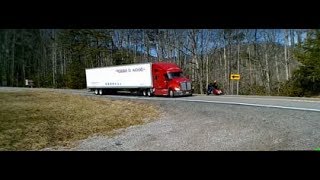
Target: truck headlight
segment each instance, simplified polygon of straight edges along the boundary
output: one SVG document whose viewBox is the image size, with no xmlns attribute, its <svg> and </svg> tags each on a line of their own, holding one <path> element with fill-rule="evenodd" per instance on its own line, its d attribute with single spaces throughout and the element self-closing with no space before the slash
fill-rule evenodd
<svg viewBox="0 0 320 180">
<path fill-rule="evenodd" d="M 177 87 L 173 89 L 175 89 L 175 91 L 180 91 L 180 88 Z"/>
</svg>

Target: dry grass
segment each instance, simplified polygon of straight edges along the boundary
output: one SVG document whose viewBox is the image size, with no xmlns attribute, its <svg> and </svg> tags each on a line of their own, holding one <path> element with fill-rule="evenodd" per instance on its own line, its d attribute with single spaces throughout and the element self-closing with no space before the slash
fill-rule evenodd
<svg viewBox="0 0 320 180">
<path fill-rule="evenodd" d="M 319 96 L 313 96 L 313 98 L 320 98 L 320 94 Z"/>
<path fill-rule="evenodd" d="M 150 120 L 158 116 L 158 112 L 155 107 L 150 105 L 127 101 L 121 101 L 109 100 L 83 96 L 49 92 L 0 92 L 0 150 L 38 150 L 46 147 L 63 146 L 69 146 L 78 140 L 84 139 L 94 134 L 110 134 L 113 130 L 143 123 L 147 120 Z"/>
</svg>

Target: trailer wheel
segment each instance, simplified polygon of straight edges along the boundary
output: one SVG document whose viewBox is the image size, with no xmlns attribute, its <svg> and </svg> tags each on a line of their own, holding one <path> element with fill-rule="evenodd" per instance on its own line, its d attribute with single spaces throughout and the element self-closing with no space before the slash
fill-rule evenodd
<svg viewBox="0 0 320 180">
<path fill-rule="evenodd" d="M 147 96 L 147 94 L 146 90 L 143 90 L 142 92 L 143 96 Z"/>
<path fill-rule="evenodd" d="M 103 90 L 101 89 L 99 89 L 99 95 L 103 95 Z"/>
<path fill-rule="evenodd" d="M 169 97 L 174 97 L 174 92 L 171 90 L 169 90 Z"/>
<path fill-rule="evenodd" d="M 152 94 L 149 88 L 147 91 L 147 96 L 150 97 L 152 96 Z"/>
<path fill-rule="evenodd" d="M 94 92 L 95 95 L 98 95 L 99 91 L 98 93 L 98 89 L 95 89 Z"/>
</svg>

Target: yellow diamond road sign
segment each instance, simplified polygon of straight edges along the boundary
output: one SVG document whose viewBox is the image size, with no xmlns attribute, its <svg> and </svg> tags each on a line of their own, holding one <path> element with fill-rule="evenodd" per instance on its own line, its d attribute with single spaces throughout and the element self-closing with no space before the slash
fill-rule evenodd
<svg viewBox="0 0 320 180">
<path fill-rule="evenodd" d="M 231 74 L 230 77 L 231 80 L 240 80 L 240 74 Z"/>
</svg>

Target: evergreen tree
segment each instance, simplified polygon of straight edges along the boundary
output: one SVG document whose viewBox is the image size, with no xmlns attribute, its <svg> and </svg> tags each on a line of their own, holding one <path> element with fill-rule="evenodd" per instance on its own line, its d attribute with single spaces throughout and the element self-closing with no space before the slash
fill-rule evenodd
<svg viewBox="0 0 320 180">
<path fill-rule="evenodd" d="M 316 30 L 311 32 L 311 33 L 306 40 L 299 48 L 296 52 L 296 56 L 299 62 L 302 64 L 299 69 L 298 69 L 294 72 L 293 83 L 293 88 L 296 88 L 301 90 L 303 95 L 309 96 L 314 95 L 319 95 L 320 93 L 320 30 Z"/>
</svg>

